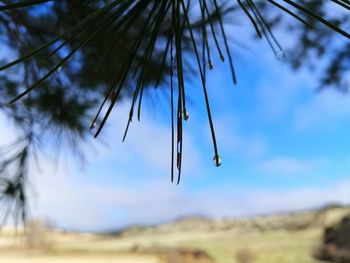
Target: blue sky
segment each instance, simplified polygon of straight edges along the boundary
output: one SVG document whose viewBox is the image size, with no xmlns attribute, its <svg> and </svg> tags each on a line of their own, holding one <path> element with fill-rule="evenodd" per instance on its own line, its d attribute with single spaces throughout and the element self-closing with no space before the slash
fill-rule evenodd
<svg viewBox="0 0 350 263">
<path fill-rule="evenodd" d="M 158 91 L 150 91 L 142 115 L 142 123 L 133 123 L 126 142 L 122 145 L 121 141 L 127 119 L 130 102 L 126 101 L 117 105 L 111 118 L 100 139 L 91 141 L 94 148 L 86 147 L 88 164 L 83 167 L 69 155 L 57 165 L 43 157 L 39 173 L 34 166 L 31 174 L 35 191 L 31 195 L 31 208 L 33 216 L 46 219 L 60 227 L 82 230 L 100 230 L 111 229 L 133 224 L 152 224 L 173 219 L 180 216 L 197 214 L 215 217 L 234 216 L 246 216 L 311 208 L 330 202 L 348 203 L 350 199 L 350 147 L 350 98 L 330 89 L 316 94 L 317 83 L 316 74 L 305 69 L 295 73 L 282 61 L 276 59 L 265 42 L 258 42 L 243 48 L 233 44 L 239 85 L 232 86 L 228 65 L 215 61 L 214 70 L 208 74 L 208 88 L 222 165 L 218 168 L 214 167 L 212 160 L 214 155 L 199 77 L 194 77 L 188 85 L 190 119 L 184 125 L 184 162 L 181 185 L 177 186 L 170 183 L 170 120 L 166 95 Z M 0 143 L 6 143 L 14 128 L 6 125 L 5 133 L 1 133 Z M 289 40 L 282 35 L 282 39 Z"/>
</svg>

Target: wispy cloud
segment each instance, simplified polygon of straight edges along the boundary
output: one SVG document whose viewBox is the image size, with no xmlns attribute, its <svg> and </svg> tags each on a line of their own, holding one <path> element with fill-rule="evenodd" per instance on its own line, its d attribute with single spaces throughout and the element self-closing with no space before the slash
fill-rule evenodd
<svg viewBox="0 0 350 263">
<path fill-rule="evenodd" d="M 83 179 L 78 175 L 64 173 L 42 176 L 38 179 L 38 193 L 39 197 L 33 207 L 36 216 L 47 218 L 61 227 L 66 227 L 84 230 L 99 230 L 108 228 L 119 227 L 136 223 L 141 224 L 152 224 L 173 219 L 179 216 L 199 214 L 218 217 L 231 216 L 245 216 L 290 211 L 317 207 L 329 202 L 335 202 L 348 203 L 350 196 L 348 190 L 350 186 L 350 181 L 339 181 L 324 187 L 301 187 L 286 191 L 274 190 L 261 190 L 243 189 L 243 191 L 235 191 L 234 185 L 227 184 L 194 191 L 187 187 L 185 183 L 177 187 L 171 184 L 166 180 L 152 179 L 148 182 L 133 185 L 132 182 L 111 185 L 106 182 L 98 182 L 90 175 Z"/>
<path fill-rule="evenodd" d="M 316 86 L 315 78 L 311 77 L 307 71 L 293 72 L 283 62 L 274 60 L 273 58 L 264 60 L 262 67 L 272 69 L 268 74 L 262 76 L 259 80 L 255 94 L 256 99 L 259 113 L 263 115 L 266 120 L 284 120 L 290 116 L 292 110 L 297 107 L 299 103 L 305 96 L 307 94 L 311 97 L 316 96 Z"/>
<path fill-rule="evenodd" d="M 268 159 L 261 162 L 257 165 L 257 169 L 265 173 L 283 175 L 287 175 L 296 174 L 296 175 L 314 171 L 314 170 L 319 169 L 326 163 L 320 160 L 315 160 L 301 159 L 289 157 L 273 157 L 275 158 Z"/>
<path fill-rule="evenodd" d="M 13 123 L 9 122 L 9 120 L 2 114 L 0 114 L 0 123 L 1 127 L 0 138 L 0 146 L 6 145 L 10 143 L 13 143 L 17 137 L 20 133 L 16 129 L 16 128 Z"/>
<path fill-rule="evenodd" d="M 289 191 L 269 191 L 254 193 L 252 193 L 250 201 L 253 204 L 258 204 L 257 209 L 258 213 L 275 212 L 279 212 L 315 208 L 324 205 L 324 204 L 336 202 L 344 204 L 349 204 L 350 196 L 349 191 L 350 183 L 349 179 L 344 181 L 340 181 L 329 185 L 325 187 L 311 187 L 294 189 Z"/>
<path fill-rule="evenodd" d="M 106 127 L 102 136 L 102 140 L 107 143 L 107 146 L 101 145 L 97 148 L 97 159 L 108 166 L 112 166 L 116 163 L 131 165 L 130 169 L 140 167 L 140 172 L 147 172 L 141 168 L 147 166 L 150 172 L 156 171 L 163 173 L 170 173 L 171 157 L 171 126 L 151 117 L 151 113 L 145 109 L 140 123 L 136 119 L 131 123 L 128 134 L 124 143 L 122 143 L 122 138 L 124 133 L 129 111 L 129 103 L 119 104 L 114 114 L 109 121 L 109 127 Z M 185 130 L 183 135 L 184 139 L 184 146 L 183 150 L 184 154 L 190 161 L 184 161 L 183 171 L 190 174 L 192 170 L 200 169 L 200 151 L 193 137 L 193 135 Z M 91 155 L 90 159 L 96 160 L 96 155 Z"/>
<path fill-rule="evenodd" d="M 238 154 L 241 156 L 248 158 L 257 158 L 263 156 L 268 150 L 268 143 L 264 136 L 254 131 L 247 133 L 240 131 L 240 126 L 239 121 L 235 119 L 232 115 L 226 115 L 216 120 L 215 125 L 218 144 L 220 147 L 220 149 L 226 153 L 234 154 L 234 155 Z M 207 136 L 208 141 L 212 141 L 209 133 Z"/>
<path fill-rule="evenodd" d="M 311 100 L 305 102 L 295 109 L 294 118 L 295 128 L 301 131 L 327 129 L 333 129 L 346 120 L 350 119 L 350 97 L 346 95 L 340 93 L 334 90 L 329 89 L 321 92 L 311 98 Z"/>
</svg>

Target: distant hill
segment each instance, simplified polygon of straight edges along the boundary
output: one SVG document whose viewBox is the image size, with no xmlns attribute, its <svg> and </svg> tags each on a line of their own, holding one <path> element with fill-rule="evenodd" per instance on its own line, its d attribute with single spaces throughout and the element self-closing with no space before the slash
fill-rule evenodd
<svg viewBox="0 0 350 263">
<path fill-rule="evenodd" d="M 228 231 L 237 232 L 261 232 L 280 229 L 293 231 L 296 230 L 301 230 L 314 227 L 322 227 L 334 224 L 347 214 L 350 214 L 350 207 L 336 204 L 332 204 L 308 211 L 300 211 L 280 214 L 259 216 L 247 218 L 235 218 L 213 219 L 202 216 L 194 216 L 182 217 L 170 222 L 164 223 L 154 226 L 139 226 L 129 227 L 123 230 L 114 233 L 123 236 L 128 236 L 132 235 L 145 234 L 173 232 L 187 232 L 191 231 L 206 232 Z"/>
</svg>

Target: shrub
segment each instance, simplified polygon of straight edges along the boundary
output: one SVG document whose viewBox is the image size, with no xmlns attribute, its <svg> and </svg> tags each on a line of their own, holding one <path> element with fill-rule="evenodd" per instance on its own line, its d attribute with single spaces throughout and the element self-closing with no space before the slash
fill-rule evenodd
<svg viewBox="0 0 350 263">
<path fill-rule="evenodd" d="M 341 220 L 336 226 L 332 227 L 327 227 L 324 231 L 323 238 L 323 242 L 321 246 L 315 255 L 317 259 L 324 260 L 329 262 L 344 263 L 350 263 L 350 214 Z"/>
<path fill-rule="evenodd" d="M 238 263 L 252 263 L 256 260 L 256 256 L 254 252 L 248 248 L 242 248 L 237 251 L 235 257 Z"/>
<path fill-rule="evenodd" d="M 25 243 L 28 248 L 33 249 L 47 249 L 51 247 L 51 243 L 48 237 L 47 228 L 45 224 L 42 221 L 38 220 L 33 220 L 29 222 L 28 222 L 26 226 L 25 233 Z"/>
</svg>

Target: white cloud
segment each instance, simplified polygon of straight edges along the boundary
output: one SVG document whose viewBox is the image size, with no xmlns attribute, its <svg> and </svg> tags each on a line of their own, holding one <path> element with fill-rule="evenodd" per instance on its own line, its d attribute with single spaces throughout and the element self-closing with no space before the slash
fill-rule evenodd
<svg viewBox="0 0 350 263">
<path fill-rule="evenodd" d="M 178 186 L 170 183 L 168 177 L 161 177 L 155 178 L 154 172 L 148 174 L 150 176 L 137 183 L 130 178 L 128 182 L 119 184 L 115 183 L 111 184 L 107 182 L 103 182 L 94 175 L 85 176 L 69 173 L 63 170 L 52 173 L 52 167 L 49 166 L 42 169 L 44 173 L 36 177 L 35 186 L 37 190 L 36 197 L 32 198 L 32 206 L 33 216 L 47 219 L 60 227 L 70 228 L 82 230 L 100 230 L 122 226 L 136 223 L 145 224 L 149 224 L 172 219 L 176 217 L 180 214 L 191 214 L 194 210 L 195 206 L 190 193 L 186 191 L 183 185 Z M 101 173 L 100 177 L 104 177 Z"/>
<path fill-rule="evenodd" d="M 285 65 L 278 61 L 272 59 L 265 58 L 262 63 L 267 68 L 272 69 L 263 77 L 259 80 L 255 94 L 255 98 L 257 102 L 257 116 L 262 116 L 262 120 L 265 122 L 270 120 L 275 121 L 284 121 L 290 119 L 291 127 L 298 131 L 319 130 L 328 130 L 334 128 L 350 118 L 350 97 L 331 88 L 316 93 L 317 81 L 317 73 L 312 74 L 307 70 L 293 72 Z"/>
<path fill-rule="evenodd" d="M 294 121 L 296 129 L 303 131 L 311 129 L 329 129 L 333 128 L 346 120 L 350 118 L 350 97 L 333 90 L 325 90 L 312 97 L 312 99 L 299 106 L 295 111 L 294 117 Z"/>
<path fill-rule="evenodd" d="M 268 144 L 263 136 L 257 133 L 251 132 L 248 134 L 244 134 L 240 131 L 240 127 L 237 120 L 231 115 L 227 115 L 216 119 L 215 126 L 217 142 L 221 150 L 227 153 L 239 153 L 239 155 L 250 158 L 257 158 L 263 156 L 267 152 L 268 148 Z M 208 134 L 208 140 L 212 141 L 211 140 L 210 134 Z"/>
<path fill-rule="evenodd" d="M 277 61 L 272 58 L 264 60 L 264 68 L 266 68 L 266 75 L 260 79 L 257 88 L 255 97 L 257 101 L 257 106 L 258 113 L 268 120 L 279 120 L 284 119 L 289 116 L 291 110 L 298 106 L 299 101 L 307 94 L 311 96 L 316 96 L 315 87 L 315 77 L 311 77 L 308 71 L 292 72 L 288 66 L 279 61 Z M 267 70 L 272 69 L 274 70 Z"/>
<path fill-rule="evenodd" d="M 144 224 L 152 224 L 173 219 L 179 216 L 198 214 L 220 217 L 229 216 L 245 216 L 280 212 L 318 207 L 326 203 L 335 202 L 348 203 L 350 199 L 349 189 L 350 181 L 341 181 L 325 187 L 303 187 L 290 190 L 259 190 L 241 189 L 233 192 L 235 186 L 229 184 L 193 191 L 188 189 L 184 183 L 179 186 L 171 185 L 167 179 L 161 180 L 152 180 L 138 184 L 119 184 L 98 183 L 89 176 L 83 180 L 73 174 L 63 173 L 55 175 L 40 176 L 38 183 L 39 197 L 34 207 L 35 215 L 50 219 L 59 226 L 85 230 L 99 230 L 127 225 L 135 223 Z"/>
<path fill-rule="evenodd" d="M 100 160 L 105 159 L 109 161 L 129 163 L 133 163 L 133 165 L 140 165 L 145 162 L 153 170 L 169 172 L 171 155 L 171 130 L 170 125 L 162 123 L 151 117 L 151 113 L 145 109 L 143 113 L 141 122 L 137 121 L 136 116 L 130 126 L 126 141 L 122 144 L 122 139 L 125 129 L 127 119 L 129 112 L 129 103 L 118 104 L 113 115 L 109 120 L 110 126 L 105 128 L 104 132 L 101 136 L 103 141 L 107 141 L 108 147 L 98 147 L 98 157 Z M 183 171 L 189 171 L 194 170 L 200 167 L 200 156 L 198 148 L 192 137 L 193 135 L 185 130 L 183 135 L 184 139 L 183 153 L 184 157 L 184 164 Z M 185 161 L 187 157 L 189 161 Z"/>
<path fill-rule="evenodd" d="M 1 128 L 0 137 L 0 146 L 7 145 L 10 143 L 16 142 L 15 141 L 19 132 L 17 132 L 16 127 L 11 123 L 9 121 L 3 114 L 0 114 L 0 124 Z"/>
<path fill-rule="evenodd" d="M 318 160 L 310 160 L 300 159 L 288 157 L 276 157 L 263 161 L 257 165 L 258 170 L 263 171 L 261 172 L 276 174 L 281 175 L 300 174 L 314 171 L 315 169 L 319 169 L 325 162 Z"/>
<path fill-rule="evenodd" d="M 350 184 L 350 180 L 340 181 L 334 184 L 323 187 L 307 187 L 286 191 L 253 193 L 250 198 L 251 204 L 255 204 L 258 213 L 275 212 L 281 212 L 306 209 L 318 207 L 328 203 L 338 202 L 345 204 L 349 204 L 350 196 L 349 190 Z"/>
<path fill-rule="evenodd" d="M 87 152 L 88 165 L 82 170 L 79 163 L 73 161 L 54 163 L 45 156 L 39 156 L 40 169 L 32 167 L 30 173 L 32 185 L 35 191 L 30 194 L 31 209 L 34 215 L 46 218 L 62 227 L 71 227 L 79 229 L 98 229 L 136 222 L 153 222 L 157 221 L 158 210 L 164 211 L 160 219 L 176 217 L 176 212 L 167 207 L 167 201 L 181 199 L 180 194 L 182 188 L 170 183 L 171 132 L 170 127 L 148 116 L 149 112 L 144 112 L 142 123 L 133 122 L 126 143 L 121 142 L 130 105 L 126 104 L 119 104 L 101 136 L 101 140 L 106 143 L 107 147 L 97 141 L 94 144 L 97 151 Z M 183 176 L 202 176 L 199 151 L 190 133 L 185 131 L 184 136 L 184 157 Z M 1 144 L 7 143 L 16 138 L 15 128 L 8 125 L 1 125 L 4 127 L 0 135 Z M 0 121 L 5 124 L 7 120 L 3 117 Z M 150 215 L 142 216 L 143 212 Z"/>
</svg>

